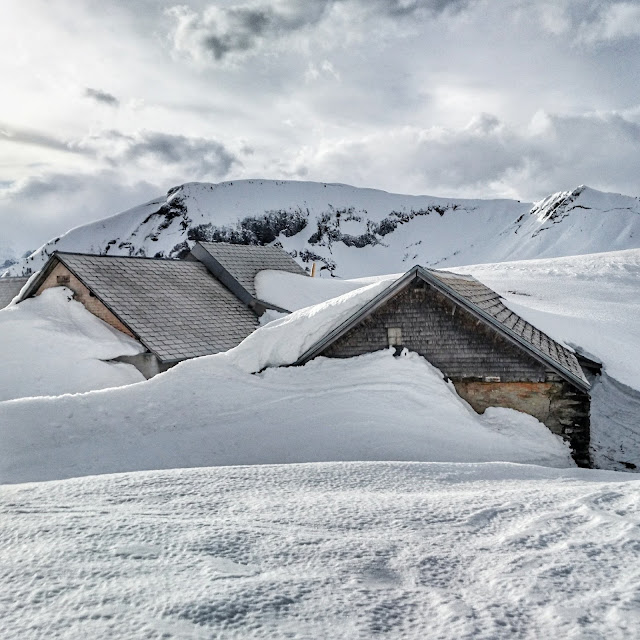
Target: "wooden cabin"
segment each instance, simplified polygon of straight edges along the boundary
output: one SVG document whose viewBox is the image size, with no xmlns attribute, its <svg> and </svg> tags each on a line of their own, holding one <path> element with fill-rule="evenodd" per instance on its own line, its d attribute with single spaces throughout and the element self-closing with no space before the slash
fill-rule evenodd
<svg viewBox="0 0 640 640">
<path fill-rule="evenodd" d="M 302 364 L 317 356 L 345 358 L 391 347 L 399 351 L 404 348 L 422 355 L 452 381 L 458 393 L 479 414 L 490 406 L 513 408 L 533 416 L 570 443 L 576 463 L 589 467 L 589 437 L 590 385 L 574 353 L 545 334 L 506 307 L 498 294 L 470 276 L 428 269 L 416 266 L 310 348 L 296 363 Z"/>
<path fill-rule="evenodd" d="M 138 356 L 121 356 L 118 360 L 135 365 L 147 379 L 186 359 L 218 353 L 234 347 L 257 328 L 259 316 L 267 309 L 287 311 L 258 299 L 254 285 L 255 276 L 260 270 L 272 269 L 307 275 L 290 255 L 278 247 L 234 245 L 223 243 L 198 243 L 186 260 L 177 260 L 55 252 L 21 296 L 21 300 L 34 296 L 51 287 L 64 286 L 72 290 L 74 297 L 92 313 L 116 329 L 139 341 L 147 350 Z"/>
</svg>

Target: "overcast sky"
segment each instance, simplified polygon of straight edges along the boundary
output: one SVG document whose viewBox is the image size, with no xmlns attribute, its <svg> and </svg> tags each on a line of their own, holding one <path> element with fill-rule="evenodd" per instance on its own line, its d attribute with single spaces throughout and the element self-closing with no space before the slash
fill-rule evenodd
<svg viewBox="0 0 640 640">
<path fill-rule="evenodd" d="M 531 201 L 580 184 L 640 196 L 640 1 L 546 0 L 219 0 L 185 0 L 182 5 L 148 0 L 90 0 L 67 2 L 4 0 L 0 28 L 0 223 L 0 243 L 21 253 L 72 227 L 138 204 L 186 181 L 218 181 L 254 177 L 341 182 L 405 193 L 468 197 L 507 197 Z"/>
</svg>

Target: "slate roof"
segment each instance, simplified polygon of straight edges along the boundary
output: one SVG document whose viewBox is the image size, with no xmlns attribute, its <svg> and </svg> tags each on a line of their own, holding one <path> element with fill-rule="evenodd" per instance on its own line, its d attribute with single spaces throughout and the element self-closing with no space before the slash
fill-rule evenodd
<svg viewBox="0 0 640 640">
<path fill-rule="evenodd" d="M 214 243 L 202 242 L 198 244 L 204 248 L 208 254 L 216 260 L 254 300 L 257 296 L 254 283 L 256 274 L 263 270 L 279 270 L 302 275 L 306 275 L 305 271 L 292 257 L 279 247 L 272 246 L 238 245 L 226 243 Z"/>
<path fill-rule="evenodd" d="M 28 280 L 28 277 L 5 277 L 0 279 L 0 309 L 5 308 L 20 291 Z"/>
<path fill-rule="evenodd" d="M 441 271 L 424 269 L 447 287 L 460 296 L 470 305 L 490 316 L 505 329 L 512 332 L 525 342 L 548 357 L 565 370 L 587 382 L 575 354 L 539 330 L 507 307 L 498 293 L 494 291 L 470 275 L 464 275 Z"/>
<path fill-rule="evenodd" d="M 221 352 L 234 347 L 257 328 L 258 322 L 255 314 L 210 274 L 205 266 L 198 262 L 114 256 L 57 253 L 53 255 L 85 284 L 140 340 L 152 352 L 164 363 Z"/>
<path fill-rule="evenodd" d="M 340 325 L 329 332 L 300 357 L 296 364 L 303 364 L 319 354 L 327 347 L 359 322 L 393 297 L 402 289 L 417 278 L 424 280 L 445 295 L 498 331 L 511 341 L 517 344 L 535 358 L 547 364 L 564 378 L 581 389 L 588 390 L 590 386 L 574 353 L 539 330 L 505 306 L 499 294 L 469 275 L 462 275 L 415 266 L 365 305 L 358 311 Z"/>
</svg>

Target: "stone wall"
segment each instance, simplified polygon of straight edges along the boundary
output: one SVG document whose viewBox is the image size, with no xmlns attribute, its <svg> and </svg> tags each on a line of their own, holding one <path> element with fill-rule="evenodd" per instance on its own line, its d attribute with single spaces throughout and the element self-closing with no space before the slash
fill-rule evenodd
<svg viewBox="0 0 640 640">
<path fill-rule="evenodd" d="M 329 357 L 349 357 L 386 348 L 392 343 L 420 354 L 452 380 L 459 394 L 480 414 L 490 405 L 511 408 L 533 415 L 554 432 L 571 443 L 576 463 L 589 467 L 589 396 L 566 382 L 559 375 L 426 283 L 417 280 L 328 347 L 321 355 Z M 401 345 L 395 342 L 396 335 L 401 335 Z"/>
<path fill-rule="evenodd" d="M 96 297 L 92 294 L 88 288 L 65 267 L 62 263 L 58 263 L 43 283 L 37 290 L 35 295 L 39 295 L 43 291 L 49 288 L 60 286 L 65 286 L 74 292 L 74 298 L 86 307 L 93 314 L 114 328 L 130 336 L 135 338 L 134 334 Z"/>
<path fill-rule="evenodd" d="M 589 423 L 590 403 L 589 395 L 581 391 L 564 381 L 530 383 L 532 382 L 516 382 L 496 383 L 458 380 L 453 382 L 457 392 L 478 413 L 482 413 L 490 406 L 511 408 L 532 415 L 543 423 L 553 432 L 569 442 L 572 448 L 574 460 L 581 466 L 590 467 L 590 427 Z"/>
</svg>

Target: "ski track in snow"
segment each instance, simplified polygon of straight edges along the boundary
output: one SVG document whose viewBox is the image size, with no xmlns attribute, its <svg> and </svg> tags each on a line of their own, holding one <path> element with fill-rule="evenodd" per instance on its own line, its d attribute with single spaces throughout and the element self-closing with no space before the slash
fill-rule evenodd
<svg viewBox="0 0 640 640">
<path fill-rule="evenodd" d="M 607 472 L 547 469 L 510 464 L 334 463 L 326 464 L 216 468 L 135 473 L 0 488 L 0 616 L 3 640 L 46 637 L 50 639 L 171 638 L 412 638 L 421 639 L 558 638 L 629 639 L 640 634 L 640 563 L 640 496 L 637 476 Z"/>
</svg>

